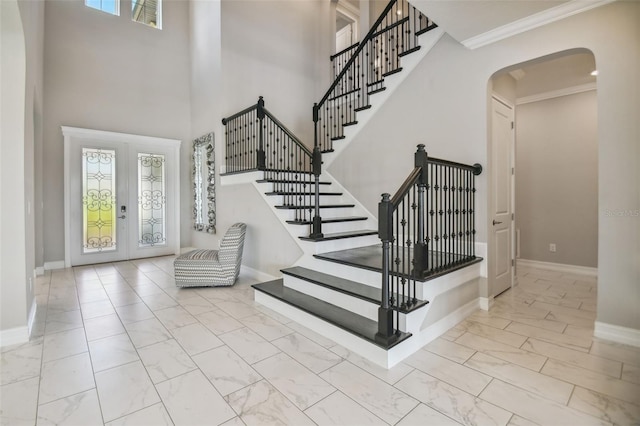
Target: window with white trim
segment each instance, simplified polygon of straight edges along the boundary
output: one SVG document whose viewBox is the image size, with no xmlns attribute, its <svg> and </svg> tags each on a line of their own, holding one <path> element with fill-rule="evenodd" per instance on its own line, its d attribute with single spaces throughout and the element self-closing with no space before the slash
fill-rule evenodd
<svg viewBox="0 0 640 426">
<path fill-rule="evenodd" d="M 139 22 L 161 30 L 162 24 L 162 0 L 132 0 L 132 21 Z"/>
<path fill-rule="evenodd" d="M 119 0 L 85 0 L 85 5 L 92 8 L 114 15 L 119 16 Z"/>
</svg>

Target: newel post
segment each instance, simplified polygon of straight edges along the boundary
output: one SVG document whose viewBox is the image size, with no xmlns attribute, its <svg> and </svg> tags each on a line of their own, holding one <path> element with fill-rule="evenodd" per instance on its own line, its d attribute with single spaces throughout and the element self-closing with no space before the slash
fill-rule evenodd
<svg viewBox="0 0 640 426">
<path fill-rule="evenodd" d="M 394 331 L 393 322 L 393 310 L 390 304 L 390 285 L 389 281 L 390 263 L 390 245 L 393 239 L 393 228 L 392 224 L 393 212 L 393 205 L 390 198 L 390 194 L 384 193 L 378 209 L 378 227 L 379 237 L 382 242 L 383 253 L 382 256 L 382 297 L 381 304 L 378 310 L 378 331 L 375 336 L 376 341 L 387 346 L 397 338 Z"/>
<path fill-rule="evenodd" d="M 264 101 L 262 96 L 260 96 L 257 105 L 257 114 L 259 131 L 258 142 L 259 144 L 257 152 L 257 166 L 258 170 L 266 170 L 266 156 L 264 148 L 264 130 L 263 121 L 265 117 Z"/>
<path fill-rule="evenodd" d="M 320 182 L 319 184 L 322 165 L 322 154 L 319 147 L 315 146 L 313 150 L 312 161 L 314 180 L 315 185 L 314 190 L 314 214 L 312 227 L 312 231 L 310 235 L 311 238 L 323 238 L 322 227 L 322 220 L 320 214 Z"/>
<path fill-rule="evenodd" d="M 418 220 L 417 229 L 418 233 L 414 248 L 414 277 L 421 278 L 424 273 L 428 268 L 428 248 L 425 239 L 425 190 L 428 180 L 428 156 L 425 150 L 425 144 L 418 144 L 416 152 L 414 156 L 414 167 L 420 167 L 422 171 L 419 178 L 418 185 Z"/>
</svg>

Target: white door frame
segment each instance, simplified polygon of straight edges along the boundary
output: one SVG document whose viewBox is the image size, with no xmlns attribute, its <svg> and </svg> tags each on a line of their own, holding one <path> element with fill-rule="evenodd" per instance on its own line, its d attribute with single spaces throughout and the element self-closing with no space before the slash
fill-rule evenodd
<svg viewBox="0 0 640 426">
<path fill-rule="evenodd" d="M 174 205 L 174 221 L 173 225 L 175 241 L 174 253 L 180 253 L 180 148 L 181 140 L 145 136 L 65 126 L 61 126 L 64 139 L 64 205 L 65 267 L 71 267 L 71 188 L 70 163 L 72 155 L 71 149 L 72 141 L 78 138 L 109 142 L 119 142 L 129 144 L 147 145 L 151 147 L 163 147 L 171 149 L 176 160 L 174 177 L 170 177 L 173 181 L 174 192 L 173 196 L 176 201 Z"/>
<path fill-rule="evenodd" d="M 338 1 L 336 5 L 336 14 L 340 14 L 344 17 L 352 21 L 350 25 L 352 30 L 352 41 L 350 45 L 354 44 L 356 41 L 360 40 L 359 28 L 360 12 L 356 7 L 351 4 L 344 1 Z"/>
<path fill-rule="evenodd" d="M 511 212 L 513 217 L 510 221 L 510 255 L 512 262 L 510 267 L 511 283 L 511 288 L 515 283 L 516 236 L 515 227 L 515 130 L 515 105 L 511 102 L 493 92 L 490 97 L 490 102 L 497 101 L 511 109 L 513 115 L 512 118 L 514 124 L 510 146 L 510 157 L 512 169 L 509 180 L 510 204 Z M 495 163 L 494 165 L 492 161 L 489 179 L 490 196 L 488 206 L 488 219 L 487 224 L 489 232 L 489 246 L 487 252 L 488 256 L 494 256 L 496 242 L 494 237 L 493 226 L 494 213 L 493 208 L 495 195 L 493 192 L 493 180 Z M 490 280 L 489 296 L 490 302 L 496 295 L 493 279 L 496 273 L 493 267 L 493 261 L 488 261 L 488 275 Z M 493 158 L 493 135 L 491 135 L 488 142 L 491 148 L 491 158 Z M 491 114 L 493 114 L 493 108 L 491 108 Z"/>
</svg>

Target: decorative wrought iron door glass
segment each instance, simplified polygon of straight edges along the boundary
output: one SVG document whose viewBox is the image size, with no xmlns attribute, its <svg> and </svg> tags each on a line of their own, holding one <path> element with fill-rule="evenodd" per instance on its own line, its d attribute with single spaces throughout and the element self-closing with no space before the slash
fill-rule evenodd
<svg viewBox="0 0 640 426">
<path fill-rule="evenodd" d="M 138 153 L 138 200 L 139 234 L 138 247 L 146 247 L 166 244 L 166 233 L 165 226 L 166 210 L 165 173 L 165 156 L 156 154 Z"/>
<path fill-rule="evenodd" d="M 83 254 L 116 250 L 116 197 L 115 193 L 116 183 L 116 166 L 115 150 L 88 148 L 82 148 L 82 175 L 83 187 L 82 191 L 83 215 Z"/>
</svg>

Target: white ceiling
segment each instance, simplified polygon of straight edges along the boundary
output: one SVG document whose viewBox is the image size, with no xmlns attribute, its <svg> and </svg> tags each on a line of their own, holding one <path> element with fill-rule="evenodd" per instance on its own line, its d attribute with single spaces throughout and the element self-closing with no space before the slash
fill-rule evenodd
<svg viewBox="0 0 640 426">
<path fill-rule="evenodd" d="M 428 16 L 441 27 L 452 37 L 469 48 L 475 48 L 490 43 L 567 16 L 605 4 L 614 0 L 410 0 L 411 4 Z"/>
<path fill-rule="evenodd" d="M 516 69 L 521 70 L 520 77 L 517 81 L 516 88 L 516 97 L 521 98 L 547 92 L 551 92 L 572 87 L 582 86 L 590 84 L 595 84 L 597 77 L 591 76 L 591 72 L 595 70 L 595 59 L 592 53 L 588 52 L 577 52 L 561 56 L 542 58 L 536 61 L 525 64 L 520 64 Z"/>
</svg>

